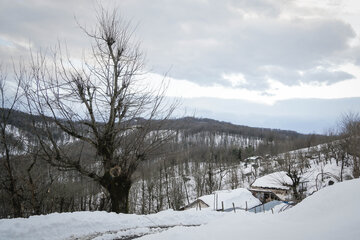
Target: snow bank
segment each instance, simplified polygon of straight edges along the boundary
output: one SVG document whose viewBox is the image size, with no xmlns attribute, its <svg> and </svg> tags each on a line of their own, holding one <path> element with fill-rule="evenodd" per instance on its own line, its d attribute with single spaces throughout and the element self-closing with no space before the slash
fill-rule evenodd
<svg viewBox="0 0 360 240">
<path fill-rule="evenodd" d="M 230 239 L 274 239 L 281 240 L 290 239 L 294 240 L 301 239 L 313 240 L 324 239 L 328 240 L 335 239 L 341 239 L 352 240 L 359 239 L 360 233 L 360 209 L 358 205 L 358 199 L 360 199 L 360 181 L 359 179 L 336 184 L 323 189 L 307 198 L 296 206 L 284 212 L 277 214 L 271 214 L 271 211 L 256 214 L 243 211 L 239 211 L 226 213 L 213 211 L 209 208 L 199 211 L 195 209 L 179 212 L 169 210 L 150 215 L 118 214 L 103 212 L 93 212 L 57 213 L 41 216 L 34 216 L 29 218 L 5 219 L 0 219 L 0 240 L 15 239 L 80 239 L 116 239 L 125 236 L 150 234 L 140 238 L 149 240 L 174 239 L 205 239 L 209 240 Z M 193 227 L 192 225 L 205 224 L 209 224 Z"/>
<path fill-rule="evenodd" d="M 296 206 L 280 214 L 262 213 L 254 214 L 247 212 L 242 212 L 235 214 L 229 214 L 221 219 L 215 220 L 204 226 L 187 228 L 185 227 L 177 227 L 158 234 L 144 236 L 140 239 L 146 240 L 177 239 L 205 239 L 209 240 L 228 239 L 245 239 L 249 240 L 256 239 L 275 239 L 279 240 L 284 239 L 300 240 L 323 239 L 329 240 L 334 239 L 343 239 L 352 240 L 359 239 L 360 233 L 359 222 L 360 224 L 360 209 L 358 204 L 360 197 L 360 182 L 358 179 L 341 183 L 325 188 L 306 199 Z"/>
<path fill-rule="evenodd" d="M 179 225 L 198 225 L 206 223 L 225 214 L 218 212 L 206 210 L 198 211 L 193 209 L 180 212 L 171 210 L 163 211 L 156 214 L 146 215 L 124 214 L 119 214 L 103 212 L 87 212 L 61 213 L 55 213 L 47 215 L 35 216 L 27 218 L 5 219 L 0 220 L 0 240 L 31 239 L 37 240 L 46 239 L 76 239 L 76 237 L 91 236 L 96 237 L 98 233 L 115 232 L 122 231 L 122 234 L 134 232 L 135 234 L 147 230 L 143 228 L 151 228 L 172 226 Z"/>
<path fill-rule="evenodd" d="M 217 206 L 217 210 L 222 208 L 222 201 L 224 204 L 224 209 L 234 208 L 232 204 L 234 203 L 236 208 L 241 208 L 245 209 L 246 205 L 246 201 L 248 205 L 248 208 L 251 208 L 260 204 L 262 203 L 258 199 L 254 197 L 250 191 L 244 188 L 237 188 L 239 189 L 230 190 L 226 190 L 216 191 L 215 194 L 206 195 L 199 198 L 209 205 L 211 209 L 214 209 L 214 206 Z M 217 200 L 217 205 L 216 202 L 216 198 Z"/>
</svg>

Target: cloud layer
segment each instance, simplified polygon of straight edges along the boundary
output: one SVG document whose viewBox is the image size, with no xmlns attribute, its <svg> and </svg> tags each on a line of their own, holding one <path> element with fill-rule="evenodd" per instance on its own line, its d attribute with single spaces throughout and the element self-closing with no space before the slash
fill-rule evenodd
<svg viewBox="0 0 360 240">
<path fill-rule="evenodd" d="M 217 84 L 229 87 L 242 88 L 266 92 L 272 80 L 290 86 L 308 83 L 332 84 L 356 77 L 350 73 L 338 67 L 342 65 L 360 60 L 359 47 L 349 44 L 357 37 L 352 25 L 334 16 L 333 11 L 341 5 L 332 5 L 328 4 L 329 8 L 303 5 L 300 1 L 270 0 L 226 0 L 222 1 L 208 0 L 163 1 L 159 0 L 124 0 L 117 3 L 110 1 L 101 1 L 106 6 L 118 6 L 121 13 L 127 18 L 138 24 L 137 35 L 147 53 L 151 70 L 156 73 L 169 72 L 173 78 L 188 80 L 204 86 Z M 7 62 L 13 56 L 21 56 L 29 45 L 33 48 L 45 48 L 54 44 L 58 39 L 65 40 L 72 52 L 81 55 L 81 49 L 87 44 L 74 18 L 75 15 L 80 23 L 89 27 L 94 24 L 96 3 L 84 0 L 72 1 L 51 1 L 39 0 L 17 1 L 3 0 L 0 12 L 0 54 L 2 62 Z M 232 75 L 230 80 L 224 76 Z"/>
<path fill-rule="evenodd" d="M 354 49 L 348 43 L 357 36 L 351 25 L 330 15 L 322 9 L 313 9 L 298 6 L 295 1 L 267 1 L 263 0 L 249 1 L 176 1 L 165 5 L 158 1 L 152 1 L 147 4 L 138 0 L 128 4 L 125 8 L 134 9 L 131 14 L 142 16 L 141 32 L 145 40 L 145 45 L 156 71 L 165 71 L 171 65 L 171 73 L 174 78 L 186 79 L 202 85 L 210 85 L 214 83 L 236 87 L 259 90 L 267 90 L 270 78 L 289 86 L 312 82 L 331 84 L 353 78 L 351 74 L 336 68 L 340 65 L 353 61 L 357 56 L 349 54 Z M 240 75 L 246 80 L 238 84 L 234 84 L 221 77 L 225 74 Z"/>
</svg>

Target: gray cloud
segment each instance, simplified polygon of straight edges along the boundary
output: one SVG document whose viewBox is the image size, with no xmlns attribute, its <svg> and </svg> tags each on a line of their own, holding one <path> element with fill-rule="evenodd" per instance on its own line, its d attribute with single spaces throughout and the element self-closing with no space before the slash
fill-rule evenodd
<svg viewBox="0 0 360 240">
<path fill-rule="evenodd" d="M 267 78 L 272 77 L 287 85 L 295 85 L 301 82 L 322 82 L 330 84 L 350 78 L 349 74 L 333 71 L 333 67 L 351 60 L 341 54 L 351 49 L 348 44 L 349 40 L 354 38 L 355 34 L 351 26 L 345 22 L 327 17 L 282 19 L 278 17 L 282 10 L 277 1 L 260 1 L 229 1 L 219 6 L 213 6 L 208 3 L 197 2 L 194 6 L 181 7 L 175 6 L 172 10 L 177 12 L 165 11 L 166 18 L 152 19 L 150 13 L 144 13 L 144 20 L 142 28 L 146 29 L 146 35 L 142 32 L 154 69 L 161 73 L 172 67 L 171 73 L 173 77 L 185 79 L 204 85 L 215 83 L 226 85 L 231 84 L 220 77 L 224 73 L 243 73 L 249 84 L 239 86 L 251 89 L 265 90 L 268 86 Z M 245 19 L 244 14 L 256 13 L 261 17 L 254 19 Z M 325 69 L 322 73 L 315 74 L 313 69 L 317 67 Z M 234 2 L 236 2 L 235 8 L 242 8 L 242 12 L 233 11 Z M 278 69 L 282 72 L 273 73 L 274 68 Z M 303 72 L 305 77 L 299 76 L 299 71 Z M 156 35 L 150 33 L 159 30 Z"/>
<path fill-rule="evenodd" d="M 333 83 L 354 78 L 354 76 L 346 72 L 342 71 L 335 71 L 331 72 L 326 70 L 312 70 L 308 71 L 300 78 L 302 82 L 315 82 L 331 84 Z"/>
<path fill-rule="evenodd" d="M 354 55 L 360 51 L 353 51 L 348 42 L 356 36 L 350 24 L 321 14 L 315 18 L 306 18 L 298 17 L 282 18 L 280 14 L 298 10 L 306 13 L 310 9 L 300 9 L 293 1 L 269 0 L 238 1 L 232 0 L 217 1 L 213 0 L 202 0 L 168 1 L 124 0 L 118 3 L 111 1 L 101 1 L 107 6 L 118 4 L 120 12 L 135 24 L 139 23 L 136 34 L 147 53 L 149 65 L 153 72 L 163 73 L 171 69 L 170 75 L 175 78 L 185 79 L 204 85 L 210 85 L 216 83 L 230 86 L 230 83 L 222 78 L 222 74 L 241 73 L 246 79 L 248 84 L 239 86 L 251 89 L 264 90 L 268 88 L 267 78 L 272 78 L 288 85 L 295 85 L 301 82 L 318 82 L 331 84 L 354 77 L 348 73 L 334 70 L 336 65 L 360 59 Z M 57 1 L 37 0 L 19 1 L 3 0 L 0 12 L 0 45 L 1 61 L 8 61 L 10 55 L 14 56 L 22 55 L 26 45 L 30 43 L 33 48 L 47 47 L 56 43 L 57 39 L 66 40 L 71 52 L 79 55 L 87 43 L 74 19 L 76 15 L 81 24 L 91 27 L 94 22 L 95 1 L 80 0 L 76 1 Z"/>
<path fill-rule="evenodd" d="M 254 12 L 261 15 L 271 17 L 278 17 L 281 12 L 281 5 L 288 4 L 289 4 L 289 1 L 281 1 L 259 0 L 254 0 L 250 1 L 244 0 L 234 0 L 229 3 L 231 3 L 231 7 L 238 11 L 243 12 Z"/>
</svg>

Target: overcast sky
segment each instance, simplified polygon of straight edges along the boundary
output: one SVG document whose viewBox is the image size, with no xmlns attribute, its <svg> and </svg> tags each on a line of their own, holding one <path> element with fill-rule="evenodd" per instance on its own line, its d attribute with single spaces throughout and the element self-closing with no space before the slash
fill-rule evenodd
<svg viewBox="0 0 360 240">
<path fill-rule="evenodd" d="M 360 112 L 360 2 L 356 0 L 219 0 L 135 0 L 107 1 L 99 1 L 106 7 L 117 7 L 122 15 L 136 26 L 136 36 L 147 55 L 147 66 L 150 71 L 149 78 L 156 84 L 166 72 L 171 80 L 168 97 L 182 97 L 184 106 L 188 113 L 200 117 L 208 117 L 253 126 L 289 129 L 307 133 L 316 132 L 321 133 L 334 126 L 341 115 L 349 111 Z M 35 49 L 51 47 L 59 40 L 65 41 L 72 54 L 78 56 L 89 46 L 76 22 L 75 17 L 80 24 L 91 27 L 95 20 L 96 1 L 88 0 L 28 0 L 24 1 L 10 0 L 0 0 L 0 61 L 7 66 L 12 60 L 25 55 L 29 47 Z"/>
</svg>

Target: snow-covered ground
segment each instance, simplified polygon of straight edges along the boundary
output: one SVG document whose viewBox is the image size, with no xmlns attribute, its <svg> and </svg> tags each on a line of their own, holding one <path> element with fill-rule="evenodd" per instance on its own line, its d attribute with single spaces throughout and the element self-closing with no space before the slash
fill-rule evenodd
<svg viewBox="0 0 360 240">
<path fill-rule="evenodd" d="M 121 239 L 125 237 L 144 236 L 139 239 L 157 240 L 166 239 L 245 239 L 249 240 L 254 239 L 340 239 L 354 240 L 360 238 L 360 208 L 358 202 L 360 198 L 360 180 L 356 179 L 334 185 L 322 189 L 287 211 L 277 214 L 273 214 L 269 211 L 265 213 L 253 213 L 242 211 L 224 213 L 205 209 L 198 211 L 194 209 L 178 212 L 169 210 L 149 215 L 119 214 L 100 212 L 55 213 L 44 216 L 34 216 L 29 218 L 5 219 L 0 220 L 0 239 Z"/>
<path fill-rule="evenodd" d="M 55 213 L 47 215 L 36 216 L 32 216 L 28 218 L 0 219 L 0 240 L 31 239 L 35 240 L 48 239 L 56 240 L 59 239 L 113 239 L 127 236 L 137 236 L 162 231 L 175 226 L 195 226 L 203 224 L 222 216 L 227 213 L 218 212 L 207 209 L 199 210 L 192 209 L 185 211 L 178 211 L 168 210 L 160 212 L 156 214 L 145 215 L 125 214 L 119 214 L 103 212 L 87 212 L 61 213 Z"/>
<path fill-rule="evenodd" d="M 240 212 L 237 214 L 229 214 L 210 222 L 209 224 L 198 227 L 176 227 L 161 233 L 145 236 L 139 239 L 145 240 L 180 239 L 203 239 L 212 240 L 225 239 L 229 240 L 234 239 L 245 239 L 249 240 L 256 239 L 290 239 L 295 240 L 312 239 L 316 240 L 323 239 L 329 240 L 334 239 L 339 239 L 356 240 L 360 238 L 360 208 L 358 202 L 360 195 L 360 182 L 358 179 L 336 184 L 323 189 L 309 197 L 294 207 L 284 212 L 277 214 L 271 214 L 270 212 L 254 214 L 247 212 Z"/>
</svg>

